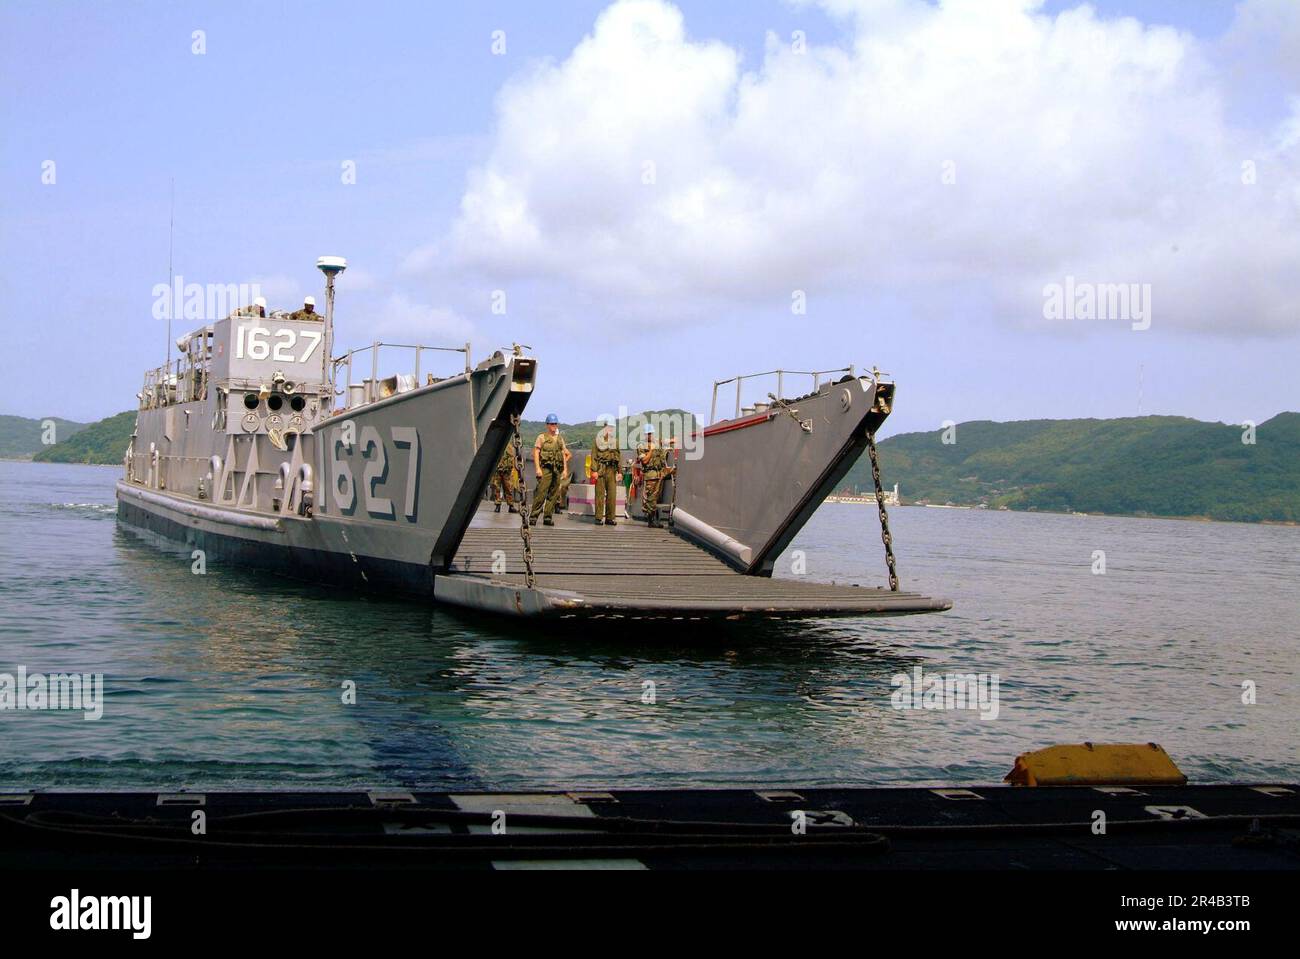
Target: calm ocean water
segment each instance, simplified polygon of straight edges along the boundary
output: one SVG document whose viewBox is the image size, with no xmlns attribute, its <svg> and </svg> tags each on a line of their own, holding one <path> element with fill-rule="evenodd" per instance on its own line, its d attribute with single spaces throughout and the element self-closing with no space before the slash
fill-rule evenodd
<svg viewBox="0 0 1300 959">
<path fill-rule="evenodd" d="M 188 551 L 159 549 L 116 523 L 112 491 L 119 469 L 0 462 L 0 672 L 103 672 L 106 686 L 103 719 L 85 722 L 80 713 L 0 711 L 0 788 L 347 787 L 378 785 L 473 788 L 990 782 L 1001 778 L 1019 752 L 1063 741 L 1157 741 L 1195 781 L 1300 779 L 1300 532 L 1298 528 L 916 508 L 891 510 L 903 585 L 954 599 L 951 613 L 890 620 L 837 620 L 775 627 L 626 634 L 609 624 L 545 630 L 465 617 L 413 602 L 377 601 L 211 564 L 205 577 L 191 574 Z M 884 570 L 873 508 L 828 503 L 797 539 L 812 579 L 881 583 Z M 999 674 L 1000 713 L 990 722 L 969 711 L 895 711 L 891 676 L 914 668 Z M 341 704 L 341 683 L 357 683 L 358 704 Z M 1106 574 L 1092 574 L 1094 550 L 1106 551 Z M 1241 703 L 1244 681 L 1256 683 L 1257 704 Z M 655 683 L 656 704 L 641 703 L 644 682 Z"/>
</svg>

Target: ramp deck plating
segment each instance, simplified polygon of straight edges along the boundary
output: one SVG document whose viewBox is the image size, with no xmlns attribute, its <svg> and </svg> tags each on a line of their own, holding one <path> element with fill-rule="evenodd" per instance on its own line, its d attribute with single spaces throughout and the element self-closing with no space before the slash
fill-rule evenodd
<svg viewBox="0 0 1300 959">
<path fill-rule="evenodd" d="M 915 593 L 852 585 L 741 575 L 710 552 L 667 529 L 653 529 L 638 521 L 623 520 L 613 528 L 595 525 L 592 518 L 556 514 L 554 527 L 536 526 L 532 532 L 536 589 L 525 589 L 519 516 L 486 508 L 477 513 L 447 574 L 437 576 L 435 591 L 440 599 L 460 605 L 522 615 L 611 615 L 635 617 L 815 617 L 911 614 L 949 609 L 952 602 Z M 493 573 L 493 565 L 504 557 L 505 573 Z"/>
</svg>

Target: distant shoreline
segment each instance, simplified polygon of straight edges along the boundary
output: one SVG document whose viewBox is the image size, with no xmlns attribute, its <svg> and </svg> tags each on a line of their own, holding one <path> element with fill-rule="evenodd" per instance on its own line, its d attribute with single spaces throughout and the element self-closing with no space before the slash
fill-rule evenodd
<svg viewBox="0 0 1300 959">
<path fill-rule="evenodd" d="M 959 510 L 963 512 L 986 513 L 1011 513 L 1019 515 L 1048 515 L 1159 520 L 1212 523 L 1230 525 L 1290 527 L 1300 527 L 1300 523 L 1274 520 L 1245 521 L 1237 520 L 1221 520 L 1203 516 L 1178 516 L 1143 514 L 1094 512 L 1082 513 L 1046 510 L 986 509 L 959 504 L 952 506 L 935 506 L 917 503 L 910 503 L 887 507 L 891 509 L 903 508 Z M 0 462 L 23 463 L 49 467 L 68 466 L 94 467 L 104 469 L 121 469 L 120 464 L 103 464 L 68 462 L 37 462 L 29 458 L 0 457 Z M 829 505 L 864 506 L 874 506 L 874 495 L 865 503 L 833 503 Z"/>
<path fill-rule="evenodd" d="M 1046 515 L 1109 518 L 1164 520 L 1209 523 L 1228 525 L 1293 527 L 1300 527 L 1300 523 L 1290 521 L 1268 520 L 1247 521 L 1239 520 L 1222 520 L 1204 516 L 1183 516 L 1127 513 L 1087 512 L 1070 512 L 1041 509 L 1030 510 L 1018 509 L 980 509 L 976 506 L 957 504 L 951 506 L 916 503 L 904 503 L 887 509 L 909 508 L 969 512 L 980 514 L 992 514 L 1009 513 L 1019 515 Z M 874 506 L 874 499 L 866 503 L 844 503 L 830 505 Z"/>
<path fill-rule="evenodd" d="M 0 457 L 0 462 L 17 463 L 29 463 L 42 466 L 79 466 L 103 468 L 122 469 L 122 464 L 116 463 L 107 463 L 63 462 L 57 461 L 51 462 L 35 460 L 31 457 Z"/>
</svg>

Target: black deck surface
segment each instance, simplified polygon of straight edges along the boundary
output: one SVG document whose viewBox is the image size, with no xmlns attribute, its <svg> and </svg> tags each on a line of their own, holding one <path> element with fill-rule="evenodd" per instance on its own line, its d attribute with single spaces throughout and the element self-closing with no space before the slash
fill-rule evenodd
<svg viewBox="0 0 1300 959">
<path fill-rule="evenodd" d="M 890 870 L 981 869 L 1095 870 L 1300 870 L 1300 785 L 1143 787 L 1115 792 L 1091 787 L 975 787 L 950 791 L 922 788 L 826 788 L 783 790 L 620 790 L 559 793 L 327 792 L 214 792 L 161 796 L 155 793 L 40 793 L 0 795 L 0 864 L 30 869 L 111 868 L 130 855 L 133 868 L 215 868 L 265 864 L 347 868 L 366 863 L 508 869 L 554 864 L 634 869 L 836 867 Z M 195 836 L 191 828 L 197 808 L 206 816 L 206 835 Z M 1093 829 L 1098 811 L 1107 816 L 1104 835 Z M 791 828 L 801 813 L 807 827 L 801 834 Z"/>
</svg>

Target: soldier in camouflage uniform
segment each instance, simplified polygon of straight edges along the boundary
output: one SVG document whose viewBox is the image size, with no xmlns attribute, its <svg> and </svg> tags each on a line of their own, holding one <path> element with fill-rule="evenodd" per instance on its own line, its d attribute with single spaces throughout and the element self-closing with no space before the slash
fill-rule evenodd
<svg viewBox="0 0 1300 959">
<path fill-rule="evenodd" d="M 503 502 L 508 502 L 510 514 L 519 512 L 514 504 L 515 488 L 514 478 L 515 456 L 513 442 L 507 446 L 495 467 L 491 481 L 492 500 L 495 504 L 495 512 L 499 513 Z"/>
<path fill-rule="evenodd" d="M 621 452 L 612 422 L 606 419 L 604 427 L 596 436 L 591 454 L 592 469 L 595 474 L 595 525 L 616 525 L 617 490 L 620 477 Z"/>
<path fill-rule="evenodd" d="M 539 514 L 544 513 L 544 525 L 554 525 L 553 518 L 555 507 L 559 499 L 563 478 L 568 471 L 571 454 L 558 429 L 558 416 L 551 412 L 546 419 L 546 431 L 538 435 L 534 445 L 533 458 L 537 479 L 537 483 L 530 515 L 530 524 L 535 525 Z"/>
<path fill-rule="evenodd" d="M 308 296 L 304 298 L 303 308 L 290 314 L 288 318 L 291 320 L 307 320 L 322 321 L 323 317 L 319 314 L 315 312 L 315 301 L 313 296 Z"/>
<path fill-rule="evenodd" d="M 645 428 L 645 442 L 637 448 L 637 459 L 641 466 L 644 485 L 642 496 L 642 515 L 647 518 L 649 526 L 659 527 L 658 507 L 663 481 L 669 471 L 666 451 L 656 443 L 653 425 L 647 424 Z"/>
<path fill-rule="evenodd" d="M 557 508 L 567 510 L 568 506 L 568 493 L 573 477 L 571 470 L 566 467 L 562 474 L 559 487 L 556 496 L 556 500 Z"/>
<path fill-rule="evenodd" d="M 255 298 L 251 305 L 239 309 L 232 315 L 241 316 L 267 317 L 267 303 L 265 298 L 259 296 Z"/>
</svg>

